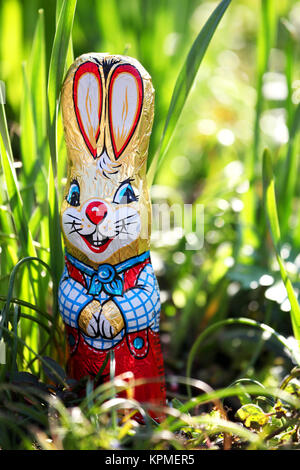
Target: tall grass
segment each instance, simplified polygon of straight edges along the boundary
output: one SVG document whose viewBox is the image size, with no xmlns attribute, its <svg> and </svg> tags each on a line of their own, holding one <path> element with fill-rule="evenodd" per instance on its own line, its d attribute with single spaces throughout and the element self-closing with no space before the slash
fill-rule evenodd
<svg viewBox="0 0 300 470">
<path fill-rule="evenodd" d="M 298 37 L 293 26 L 293 0 L 279 5 L 270 0 L 257 0 L 254 7 L 243 1 L 199 2 L 195 0 L 166 3 L 159 1 L 95 2 L 93 14 L 81 0 L 57 0 L 55 9 L 43 0 L 31 0 L 26 7 L 20 0 L 5 0 L 0 3 L 1 38 L 0 77 L 5 80 L 7 104 L 0 104 L 0 151 L 2 164 L 0 174 L 0 296 L 1 312 L 0 335 L 7 343 L 7 365 L 0 365 L 0 403 L 6 399 L 10 410 L 20 416 L 20 425 L 13 423 L 0 407 L 0 435 L 4 447 L 33 446 L 25 431 L 27 419 L 38 425 L 34 438 L 42 448 L 110 448 L 117 439 L 124 447 L 182 448 L 174 432 L 180 428 L 186 433 L 188 446 L 204 445 L 208 437 L 225 432 L 224 447 L 230 448 L 229 432 L 253 448 L 269 448 L 277 443 L 273 440 L 275 424 L 294 432 L 294 421 L 299 415 L 299 394 L 280 389 L 281 377 L 273 378 L 272 364 L 279 363 L 283 374 L 289 374 L 291 364 L 299 364 L 299 261 L 297 257 L 300 246 L 299 189 L 297 184 L 299 108 L 295 94 Z M 187 370 L 187 378 L 172 377 L 168 391 L 171 401 L 174 382 L 177 389 L 166 421 L 157 427 L 151 423 L 136 429 L 130 417 L 119 423 L 116 411 L 118 407 L 139 407 L 128 392 L 127 401 L 116 399 L 115 392 L 121 388 L 112 371 L 111 383 L 94 389 L 91 381 L 84 383 L 86 398 L 83 402 L 73 396 L 70 403 L 67 398 L 71 392 L 64 372 L 53 359 L 64 365 L 65 351 L 62 326 L 57 307 L 57 288 L 63 265 L 62 241 L 59 225 L 59 206 L 66 173 L 66 152 L 59 106 L 59 95 L 64 76 L 74 57 L 73 46 L 77 55 L 92 50 L 136 56 L 151 73 L 156 91 L 156 114 L 149 155 L 148 179 L 153 185 L 153 200 L 179 204 L 192 203 L 194 209 L 189 216 L 191 231 L 196 225 L 196 207 L 201 204 L 205 206 L 204 249 L 185 251 L 186 243 L 194 243 L 190 232 L 179 235 L 175 227 L 153 243 L 153 259 L 162 292 L 162 316 L 161 327 L 167 375 Z M 227 420 L 221 400 L 237 395 L 242 405 L 262 406 L 260 432 Z M 269 71 L 286 78 L 287 93 L 284 98 L 268 98 L 266 86 Z M 41 378 L 48 376 L 56 386 L 55 392 L 63 401 L 53 402 L 37 391 L 49 392 L 31 376 L 19 376 L 18 371 L 30 372 Z M 279 140 L 265 128 L 265 123 L 280 110 L 288 139 Z M 12 393 L 22 398 L 23 380 L 31 382 L 27 398 L 34 404 L 30 407 L 8 401 Z M 285 400 L 284 422 L 269 424 L 268 415 L 280 416 L 277 400 Z M 243 371 L 256 386 L 228 386 Z M 44 415 L 45 402 L 57 417 L 55 426 L 50 429 Z M 214 403 L 217 409 L 202 415 L 196 408 L 207 402 Z M 190 376 L 207 379 L 215 387 L 226 387 L 215 392 Z M 80 420 L 76 421 L 65 407 L 80 405 Z M 64 427 L 66 438 L 61 441 L 55 427 Z M 238 416 L 255 419 L 244 407 Z M 260 364 L 260 350 L 266 355 L 266 366 Z M 16 35 L 7 27 L 14 17 Z M 266 145 L 271 148 L 273 163 L 268 152 L 261 152 Z M 298 376 L 297 368 L 284 384 Z M 283 284 L 287 295 L 278 295 Z M 224 357 L 232 367 L 221 364 Z M 199 425 L 205 426 L 206 432 L 199 432 Z M 259 395 L 265 396 L 264 405 L 259 400 Z M 285 68 L 279 63 L 285 57 Z M 250 67 L 255 57 L 256 68 Z M 4 384 L 8 374 L 10 385 Z M 4 44 L 11 44 L 11 53 Z"/>
<path fill-rule="evenodd" d="M 41 260 L 40 267 L 26 267 L 14 285 L 15 296 L 37 306 L 45 313 L 49 310 L 51 302 L 53 319 L 52 328 L 55 328 L 57 316 L 57 290 L 63 264 L 62 242 L 59 225 L 59 210 L 57 172 L 58 149 L 57 136 L 62 137 L 62 131 L 58 129 L 58 110 L 60 89 L 67 64 L 67 56 L 70 45 L 72 27 L 76 2 L 58 2 L 61 7 L 58 16 L 58 21 L 51 54 L 47 84 L 46 80 L 45 35 L 43 10 L 39 10 L 33 45 L 28 64 L 23 64 L 23 98 L 20 111 L 21 135 L 20 143 L 22 171 L 18 179 L 16 172 L 7 127 L 4 105 L 1 103 L 1 159 L 9 207 L 12 217 L 12 229 L 19 241 L 15 256 L 20 258 L 28 256 Z M 37 322 L 21 318 L 19 326 L 22 338 L 35 352 L 49 342 L 43 329 L 39 329 Z M 50 281 L 49 274 L 43 270 L 43 263 L 49 264 L 52 276 Z M 50 344 L 47 349 L 55 350 L 56 346 Z M 29 361 L 33 358 L 25 349 Z M 64 166 L 63 157 L 60 164 Z"/>
</svg>

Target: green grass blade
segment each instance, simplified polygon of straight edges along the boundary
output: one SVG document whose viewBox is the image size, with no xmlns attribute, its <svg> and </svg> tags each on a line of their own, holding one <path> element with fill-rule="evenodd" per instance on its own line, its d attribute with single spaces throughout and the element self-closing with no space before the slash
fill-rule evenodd
<svg viewBox="0 0 300 470">
<path fill-rule="evenodd" d="M 8 335 L 13 338 L 15 337 L 17 342 L 21 345 L 23 345 L 25 349 L 29 351 L 34 357 L 40 361 L 43 365 L 48 367 L 56 378 L 58 379 L 59 383 L 65 387 L 67 387 L 67 383 L 59 375 L 53 366 L 38 353 L 31 348 L 28 344 L 13 331 L 7 328 L 3 325 L 0 325 L 0 333 L 4 332 Z M 0 386 L 1 388 L 1 383 Z"/>
<path fill-rule="evenodd" d="M 8 156 L 3 141 L 2 136 L 0 136 L 0 153 L 5 180 L 6 189 L 16 234 L 20 245 L 22 256 L 36 256 L 36 251 L 33 242 L 33 238 L 30 231 L 27 217 L 20 191 L 16 173 L 12 162 Z M 26 272 L 24 272 L 21 280 L 20 287 L 22 293 L 22 297 L 29 300 L 33 297 L 36 301 L 36 297 L 35 293 L 38 282 L 38 274 L 31 269 Z M 38 329 L 36 327 L 32 328 L 27 320 L 22 320 L 23 333 L 27 336 L 30 327 L 31 331 L 30 338 L 30 345 L 37 342 Z"/>
<path fill-rule="evenodd" d="M 287 155 L 285 160 L 283 180 L 282 180 L 279 203 L 279 211 L 281 223 L 281 228 L 283 235 L 285 234 L 288 229 L 288 224 L 292 209 L 292 202 L 296 187 L 297 178 L 298 158 L 297 137 L 297 133 L 300 127 L 300 105 L 298 105 L 295 111 L 291 127 Z"/>
<path fill-rule="evenodd" d="M 1 249 L 0 264 L 0 278 L 7 273 L 9 273 L 13 266 L 17 263 L 18 259 L 17 252 L 17 245 L 16 238 L 14 234 L 14 230 L 9 212 L 4 204 L 6 197 L 2 183 L 3 179 L 3 174 L 0 177 L 0 220 L 1 234 L 0 245 Z M 1 285 L 0 292 L 5 292 L 6 288 L 6 284 L 3 280 L 0 284 Z"/>
<path fill-rule="evenodd" d="M 288 393 L 278 388 L 268 387 L 263 388 L 257 385 L 242 385 L 236 384 L 236 385 L 220 389 L 221 390 L 202 393 L 195 396 L 185 403 L 177 410 L 178 414 L 177 418 L 174 417 L 174 413 L 158 426 L 158 431 L 162 428 L 166 428 L 169 430 L 174 431 L 180 426 L 180 422 L 183 416 L 201 404 L 206 404 L 210 402 L 214 403 L 217 400 L 222 400 L 225 398 L 234 396 L 238 397 L 245 394 L 262 396 L 274 399 L 274 397 L 282 402 L 284 401 L 296 409 L 299 409 L 300 405 L 299 399 Z M 198 387 L 197 381 L 199 380 L 176 377 L 176 381 L 179 383 L 185 384 L 189 387 L 193 386 L 197 391 Z M 199 416 L 190 416 L 191 420 L 198 420 Z M 200 390 L 203 390 L 200 383 Z"/>
<path fill-rule="evenodd" d="M 272 166 L 272 162 L 270 153 L 268 149 L 265 149 L 263 156 L 263 186 L 265 209 L 269 222 L 271 235 L 276 253 L 277 260 L 280 268 L 280 273 L 286 289 L 291 306 L 291 319 L 294 335 L 300 346 L 300 308 L 291 282 L 289 278 L 283 261 L 280 254 L 281 240 L 275 193 L 275 187 Z"/>
<path fill-rule="evenodd" d="M 36 256 L 35 248 L 33 244 L 33 240 L 30 232 L 23 207 L 23 202 L 20 193 L 17 177 L 12 162 L 7 154 L 1 134 L 0 139 L 0 152 L 3 170 L 5 178 L 6 187 L 12 214 L 17 234 L 19 238 L 22 249 L 24 255 Z"/>
<path fill-rule="evenodd" d="M 44 11 L 40 8 L 35 27 L 34 37 L 30 54 L 28 65 L 28 85 L 30 93 L 31 103 L 31 120 L 33 128 L 32 135 L 35 135 L 35 157 L 31 174 L 30 180 L 34 182 L 34 187 L 36 207 L 31 207 L 29 224 L 32 234 L 39 242 L 42 248 L 49 248 L 49 240 L 44 240 L 45 224 L 43 219 L 47 218 L 48 199 L 46 188 L 48 179 L 47 175 L 48 171 L 50 156 L 47 138 L 47 96 L 46 63 L 46 48 L 45 25 Z M 44 278 L 39 275 L 36 280 L 37 287 L 36 304 L 46 311 L 49 301 L 46 294 L 49 290 L 49 276 L 47 273 Z M 49 335 L 44 328 L 38 328 L 36 324 L 33 330 L 36 336 L 36 342 L 33 348 L 34 349 L 40 344 L 44 345 L 49 337 Z M 37 249 L 39 256 L 47 263 L 49 263 L 49 253 L 44 249 Z M 47 321 L 42 317 L 41 322 L 47 325 Z M 22 315 L 22 324 L 24 324 L 26 316 Z M 45 228 L 48 233 L 48 220 Z"/>
<path fill-rule="evenodd" d="M 13 163 L 13 158 L 6 117 L 4 103 L 4 99 L 0 86 L 0 150 L 2 165 L 6 187 L 12 215 L 13 216 L 16 233 L 19 238 L 24 256 L 28 255 L 35 256 L 36 252 L 33 243 L 33 239 L 30 232 L 23 208 L 23 201 L 21 196 L 17 177 Z"/>
<path fill-rule="evenodd" d="M 127 37 L 125 41 L 124 35 L 124 31 L 122 27 L 122 18 L 119 12 L 119 6 L 117 0 L 111 0 L 108 2 L 97 2 L 96 9 L 96 13 L 98 20 L 99 27 L 101 34 L 105 35 L 105 32 L 108 37 L 113 37 L 114 41 L 115 51 L 117 52 L 122 53 L 128 39 Z M 107 18 L 114 20 L 109 22 L 109 33 L 107 27 Z"/>
<path fill-rule="evenodd" d="M 21 181 L 23 185 L 23 201 L 27 219 L 29 218 L 33 210 L 34 200 L 34 190 L 33 192 L 35 177 L 35 168 L 37 167 L 38 159 L 36 132 L 36 128 L 34 120 L 32 99 L 27 77 L 26 64 L 23 63 L 22 71 L 23 75 L 23 97 L 21 105 L 21 113 L 20 117 L 21 131 L 21 140 L 20 138 L 22 160 L 23 166 L 21 176 Z M 28 189 L 24 192 L 24 188 Z"/>
<path fill-rule="evenodd" d="M 29 220 L 29 227 L 33 237 L 35 240 L 37 237 L 37 236 L 40 226 L 40 222 L 42 218 L 42 215 L 40 206 L 37 206 L 32 213 L 32 214 Z"/>
<path fill-rule="evenodd" d="M 34 120 L 37 138 L 37 144 L 39 152 L 39 156 L 40 158 L 41 150 L 45 144 L 47 118 L 46 107 L 46 66 L 45 43 L 44 11 L 41 9 L 39 12 L 30 59 L 28 66 L 29 72 L 28 74 L 30 87 L 32 96 L 32 101 Z"/>
<path fill-rule="evenodd" d="M 4 104 L 5 100 L 5 98 L 2 93 L 2 88 L 0 85 L 0 131 L 3 141 L 7 156 L 11 162 L 13 161 L 13 157 L 11 145 L 10 138 L 8 130 L 7 121 L 6 117 Z"/>
<path fill-rule="evenodd" d="M 0 21 L 1 41 L 0 46 L 1 68 L 1 79 L 6 82 L 7 96 L 8 100 L 14 111 L 18 111 L 21 94 L 20 80 L 21 68 L 21 64 L 24 57 L 24 50 L 23 29 L 22 18 L 23 8 L 25 8 L 24 3 L 17 0 L 12 0 L 8 1 L 0 2 Z"/>
<path fill-rule="evenodd" d="M 53 275 L 53 312 L 56 317 L 58 310 L 57 292 L 59 281 L 63 268 L 63 258 L 62 243 L 59 219 L 59 213 L 57 191 L 55 185 L 55 181 L 53 173 L 53 168 L 51 162 L 49 162 L 48 196 L 48 220 L 50 248 L 50 264 Z"/>
<path fill-rule="evenodd" d="M 37 158 L 36 135 L 36 128 L 33 116 L 33 109 L 30 89 L 27 77 L 26 64 L 24 62 L 22 67 L 23 79 L 23 98 L 21 106 L 21 114 L 20 118 L 21 130 L 21 137 L 20 141 L 23 166 L 23 174 L 25 178 L 25 183 L 30 184 L 33 175 L 32 172 Z"/>
<path fill-rule="evenodd" d="M 62 271 L 63 261 L 62 247 L 60 231 L 57 185 L 57 120 L 60 92 L 64 75 L 70 42 L 76 5 L 76 0 L 64 0 L 61 9 L 57 25 L 51 56 L 48 80 L 48 132 L 51 160 L 48 183 L 49 213 L 50 254 L 52 271 L 54 274 L 53 282 L 54 300 L 54 314 L 56 314 L 57 308 L 57 291 L 59 279 Z"/>
<path fill-rule="evenodd" d="M 257 221 L 257 214 L 256 210 L 257 204 L 257 192 L 255 185 L 260 170 L 258 163 L 260 160 L 260 152 L 261 134 L 260 123 L 261 117 L 264 107 L 263 82 L 263 78 L 268 69 L 269 58 L 271 50 L 274 46 L 276 30 L 277 10 L 276 2 L 272 0 L 261 0 L 260 3 L 259 15 L 260 19 L 257 32 L 257 72 L 256 70 L 257 78 L 256 89 L 257 93 L 255 106 L 254 129 L 252 147 L 247 154 L 246 163 L 245 167 L 250 185 L 249 189 L 243 196 L 243 202 L 247 210 L 241 212 L 241 240 L 240 247 L 250 244 L 254 249 L 258 249 L 260 243 L 261 237 L 264 237 L 265 221 L 261 220 Z M 240 259 L 248 263 L 252 262 L 251 258 L 249 259 L 239 253 Z"/>
<path fill-rule="evenodd" d="M 69 42 L 67 56 L 65 68 L 65 73 L 66 73 L 68 69 L 73 62 L 74 60 L 73 46 L 72 35 Z M 56 26 L 58 23 L 59 19 L 64 0 L 56 0 L 56 8 L 55 12 L 56 20 Z"/>
<path fill-rule="evenodd" d="M 16 275 L 19 270 L 20 266 L 22 266 L 27 263 L 29 263 L 33 261 L 37 261 L 46 268 L 49 272 L 51 275 L 51 271 L 49 266 L 40 259 L 35 256 L 30 256 L 20 260 L 14 267 L 10 275 L 9 283 L 6 301 L 4 308 L 2 312 L 1 323 L 3 324 L 7 321 L 9 313 L 9 308 L 13 297 L 13 293 L 16 276 Z M 1 336 L 1 332 L 0 330 L 0 334 Z"/>
<path fill-rule="evenodd" d="M 46 312 L 45 312 L 40 309 L 35 305 L 18 298 L 11 298 L 10 303 L 26 307 L 30 310 L 31 310 L 37 313 L 48 322 L 52 323 L 53 319 L 51 315 Z M 1 296 L 0 294 L 0 302 L 8 303 L 7 302 L 7 297 Z"/>
<path fill-rule="evenodd" d="M 175 128 L 190 91 L 193 83 L 206 51 L 218 25 L 231 1 L 232 0 L 223 0 L 213 12 L 198 35 L 190 50 L 183 66 L 178 76 L 174 89 L 164 128 L 158 149 L 153 159 L 151 157 L 148 162 L 149 166 L 149 184 L 151 185 L 155 174 L 156 168 L 159 167 L 165 155 Z"/>
<path fill-rule="evenodd" d="M 281 238 L 279 222 L 277 212 L 277 208 L 275 194 L 275 186 L 273 174 L 271 157 L 270 152 L 266 149 L 263 155 L 263 180 L 264 198 L 265 206 L 267 213 L 269 221 L 272 239 L 277 253 L 280 249 L 280 236 Z"/>
<path fill-rule="evenodd" d="M 23 415 L 24 418 L 30 418 L 30 420 L 34 422 L 39 423 L 43 426 L 47 426 L 48 420 L 47 421 L 47 416 L 43 413 L 43 409 L 38 410 L 34 409 L 32 405 L 30 406 L 26 405 L 22 403 L 7 402 L 7 408 L 17 414 Z"/>
<path fill-rule="evenodd" d="M 272 0 L 261 0 L 261 7 L 260 11 L 261 17 L 260 25 L 258 30 L 257 51 L 257 91 L 256 110 L 254 128 L 254 135 L 252 159 L 250 161 L 249 176 L 251 181 L 255 174 L 255 166 L 259 159 L 260 153 L 259 154 L 260 135 L 261 135 L 259 126 L 261 114 L 263 109 L 263 78 L 264 74 L 267 70 L 270 52 L 272 47 L 274 47 L 275 30 L 276 22 L 276 3 Z"/>
</svg>

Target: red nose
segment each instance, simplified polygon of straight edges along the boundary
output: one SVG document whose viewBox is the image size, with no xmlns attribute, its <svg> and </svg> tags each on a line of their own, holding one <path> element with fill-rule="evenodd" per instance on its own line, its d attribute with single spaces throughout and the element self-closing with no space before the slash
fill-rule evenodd
<svg viewBox="0 0 300 470">
<path fill-rule="evenodd" d="M 97 225 L 104 219 L 107 214 L 107 209 L 105 204 L 99 201 L 94 201 L 89 204 L 86 209 L 86 215 L 89 220 L 95 225 Z"/>
</svg>

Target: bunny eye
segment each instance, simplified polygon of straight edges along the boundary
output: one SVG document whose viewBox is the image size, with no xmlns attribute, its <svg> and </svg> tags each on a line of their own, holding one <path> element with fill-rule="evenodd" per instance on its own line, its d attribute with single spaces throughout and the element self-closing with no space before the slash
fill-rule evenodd
<svg viewBox="0 0 300 470">
<path fill-rule="evenodd" d="M 114 196 L 113 202 L 119 204 L 127 204 L 138 200 L 138 198 L 135 194 L 131 185 L 129 181 L 128 180 L 124 182 L 120 185 Z"/>
<path fill-rule="evenodd" d="M 70 186 L 69 192 L 66 199 L 69 204 L 73 206 L 79 206 L 80 204 L 80 190 L 78 182 L 75 180 L 73 180 Z"/>
</svg>

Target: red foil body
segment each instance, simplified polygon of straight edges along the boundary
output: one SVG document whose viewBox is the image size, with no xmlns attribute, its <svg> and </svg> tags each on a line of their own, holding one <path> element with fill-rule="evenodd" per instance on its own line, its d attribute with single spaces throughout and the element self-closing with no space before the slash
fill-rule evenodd
<svg viewBox="0 0 300 470">
<path fill-rule="evenodd" d="M 128 371 L 133 372 L 135 380 L 144 379 L 145 384 L 134 387 L 133 398 L 142 404 L 153 404 L 154 408 L 148 413 L 159 423 L 164 417 L 163 412 L 155 410 L 155 407 L 163 407 L 166 401 L 164 375 L 164 369 L 160 343 L 159 334 L 153 332 L 149 329 L 143 330 L 143 335 L 148 337 L 149 350 L 147 356 L 142 358 L 134 357 L 128 346 L 128 341 L 131 341 L 138 334 L 140 337 L 140 332 L 131 334 L 124 338 L 118 346 L 114 348 L 116 366 L 115 371 L 116 376 Z M 66 333 L 76 338 L 76 347 L 74 351 L 70 346 L 70 356 L 68 362 L 68 372 L 69 376 L 77 380 L 87 376 L 94 378 L 102 366 L 107 356 L 107 352 L 91 349 L 84 341 L 78 330 L 66 325 Z M 109 381 L 110 377 L 110 362 L 109 360 L 102 374 L 103 382 Z M 120 396 L 127 397 L 124 391 Z"/>
</svg>

